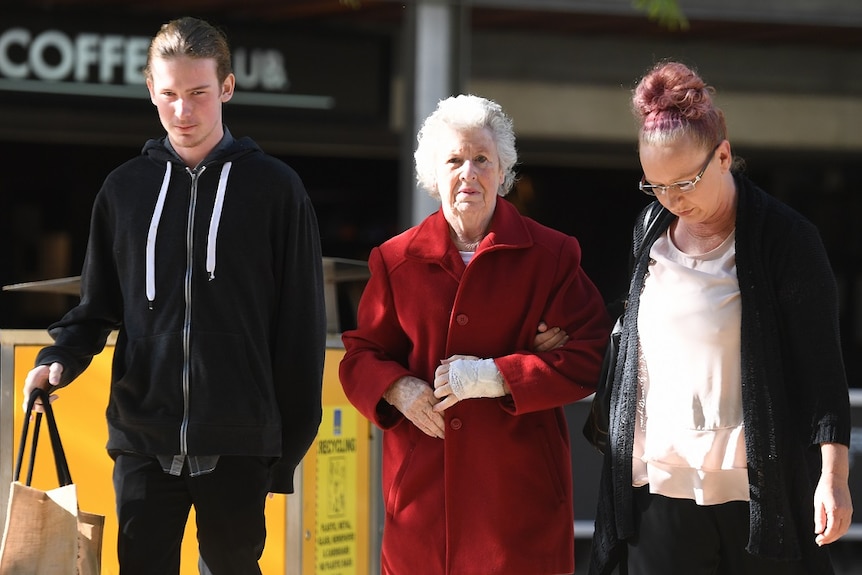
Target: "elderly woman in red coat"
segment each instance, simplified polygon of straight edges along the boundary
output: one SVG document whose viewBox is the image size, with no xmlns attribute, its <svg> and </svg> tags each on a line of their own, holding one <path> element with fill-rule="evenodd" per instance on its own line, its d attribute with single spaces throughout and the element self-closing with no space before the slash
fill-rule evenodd
<svg viewBox="0 0 862 575">
<path fill-rule="evenodd" d="M 593 393 L 610 327 L 602 297 L 582 268 L 579 241 L 522 216 L 503 197 L 512 186 L 517 155 L 512 121 L 495 102 L 465 94 L 442 101 L 420 130 L 415 158 L 419 184 L 441 201 L 441 209 L 414 227 L 376 248 L 369 257 L 370 278 L 359 305 L 356 329 L 343 334 L 346 353 L 340 365 L 340 378 L 348 399 L 364 415 L 384 430 L 382 476 L 385 517 L 381 562 L 383 575 L 518 575 L 569 574 L 574 570 L 572 483 L 568 432 L 562 406 Z M 564 344 L 550 351 L 537 351 L 536 328 L 544 321 L 569 335 Z"/>
</svg>

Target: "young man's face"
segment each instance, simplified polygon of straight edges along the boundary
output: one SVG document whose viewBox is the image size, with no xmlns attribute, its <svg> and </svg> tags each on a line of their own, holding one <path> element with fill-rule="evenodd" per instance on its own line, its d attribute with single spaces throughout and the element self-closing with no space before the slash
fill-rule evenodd
<svg viewBox="0 0 862 575">
<path fill-rule="evenodd" d="M 195 167 L 216 146 L 223 136 L 222 115 L 222 104 L 232 97 L 235 81 L 232 73 L 223 82 L 219 82 L 216 71 L 216 61 L 211 58 L 191 58 L 182 56 L 173 58 L 154 58 L 150 64 L 151 77 L 146 80 L 152 103 L 157 107 L 161 123 L 167 132 L 170 142 L 182 159 L 191 167 Z"/>
</svg>

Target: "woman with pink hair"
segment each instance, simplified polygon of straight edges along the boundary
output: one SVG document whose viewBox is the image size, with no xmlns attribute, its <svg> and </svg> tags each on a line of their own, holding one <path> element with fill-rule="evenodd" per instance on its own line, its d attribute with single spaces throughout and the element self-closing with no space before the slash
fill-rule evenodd
<svg viewBox="0 0 862 575">
<path fill-rule="evenodd" d="M 633 93 L 633 111 L 639 122 L 640 191 L 656 199 L 636 221 L 633 238 L 642 248 L 633 266 L 610 407 L 609 445 L 605 451 L 590 572 L 605 575 L 617 566 L 624 575 L 712 575 L 833 574 L 826 546 L 848 532 L 853 508 L 848 486 L 850 423 L 849 397 L 840 344 L 836 282 L 817 229 L 808 220 L 761 189 L 740 172 L 727 136 L 724 116 L 711 99 L 713 91 L 693 70 L 678 62 L 662 62 L 643 76 Z"/>
</svg>

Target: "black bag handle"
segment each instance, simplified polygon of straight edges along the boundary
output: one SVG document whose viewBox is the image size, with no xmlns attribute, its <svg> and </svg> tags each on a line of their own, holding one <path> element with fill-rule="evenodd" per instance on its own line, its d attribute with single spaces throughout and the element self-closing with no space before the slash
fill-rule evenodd
<svg viewBox="0 0 862 575">
<path fill-rule="evenodd" d="M 17 482 L 20 478 L 27 438 L 29 430 L 30 416 L 37 400 L 41 400 L 53 451 L 59 486 L 71 485 L 72 481 L 63 447 L 60 438 L 58 429 L 47 391 L 36 387 L 32 392 L 28 402 L 26 413 L 23 424 L 13 480 Z M 33 437 L 31 443 L 29 462 L 26 485 L 31 485 L 37 445 L 43 413 L 37 412 L 35 420 Z"/>
</svg>

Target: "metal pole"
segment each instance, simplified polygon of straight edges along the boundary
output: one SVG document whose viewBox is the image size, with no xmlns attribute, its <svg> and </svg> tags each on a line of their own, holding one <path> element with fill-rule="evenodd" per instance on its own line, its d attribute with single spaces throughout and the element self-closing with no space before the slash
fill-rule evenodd
<svg viewBox="0 0 862 575">
<path fill-rule="evenodd" d="M 404 73 L 407 108 L 405 112 L 402 163 L 404 175 L 404 190 L 401 214 L 403 228 L 416 224 L 438 208 L 438 203 L 415 184 L 413 165 L 413 152 L 416 142 L 416 133 L 426 117 L 432 113 L 441 99 L 460 93 L 466 80 L 468 66 L 469 2 L 462 0 L 417 0 L 410 4 L 405 23 Z"/>
</svg>

